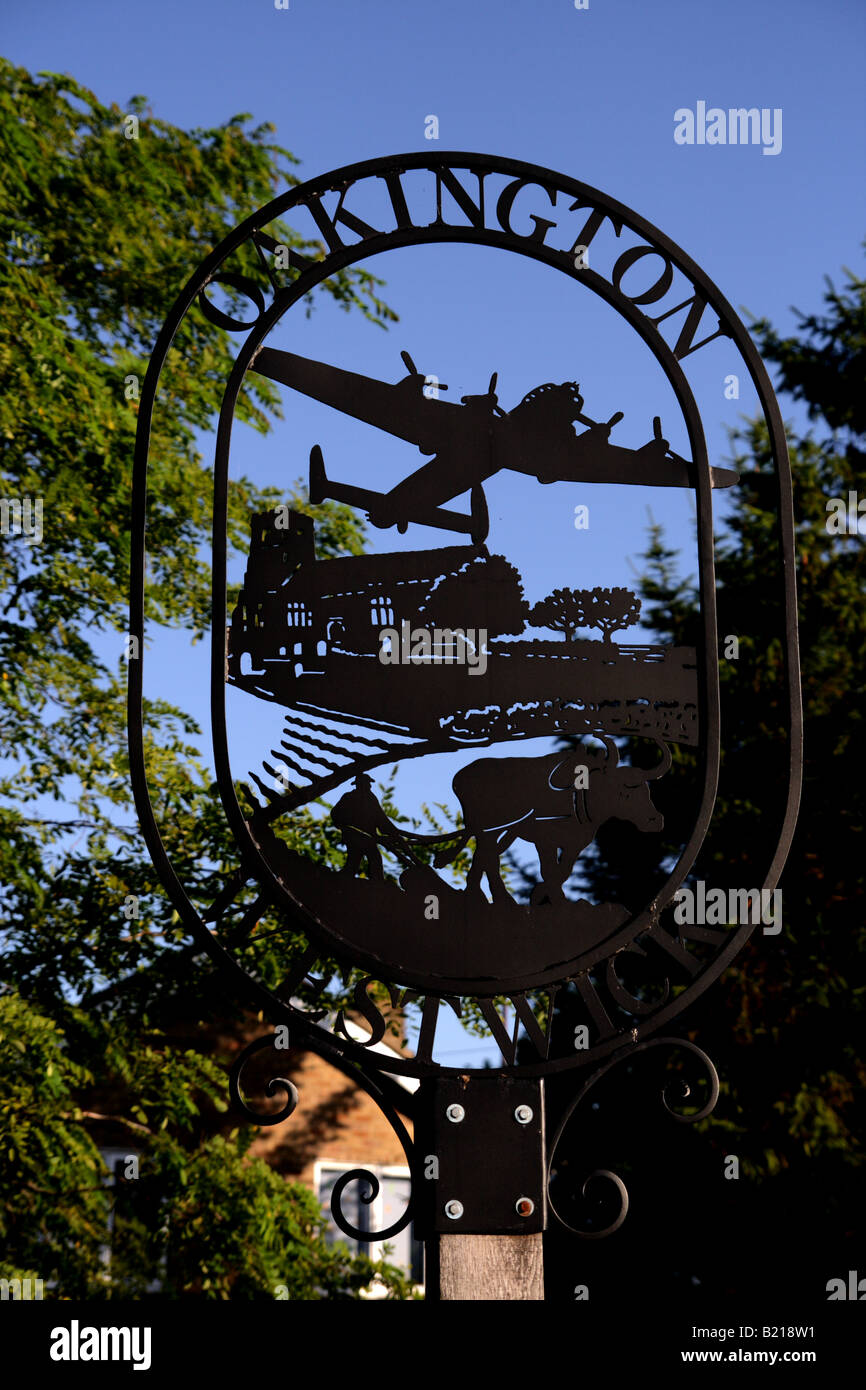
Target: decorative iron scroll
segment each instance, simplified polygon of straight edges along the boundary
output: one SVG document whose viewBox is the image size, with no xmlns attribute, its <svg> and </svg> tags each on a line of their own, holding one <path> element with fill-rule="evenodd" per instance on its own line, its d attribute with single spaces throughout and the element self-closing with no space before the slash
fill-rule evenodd
<svg viewBox="0 0 866 1390">
<path fill-rule="evenodd" d="M 275 1112 L 260 1112 L 250 1107 L 241 1094 L 240 1081 L 242 1072 L 250 1057 L 265 1049 L 273 1048 L 273 1034 L 256 1039 L 240 1052 L 231 1069 L 229 1081 L 230 1096 L 233 1103 L 247 1118 L 258 1125 L 269 1126 L 281 1123 L 294 1112 L 299 1102 L 299 1095 L 296 1087 L 289 1079 L 280 1076 L 272 1078 L 267 1082 L 266 1091 L 267 1096 L 272 1098 L 279 1089 L 287 1093 L 287 1101 L 281 1109 Z"/>
<path fill-rule="evenodd" d="M 405 1210 L 399 1219 L 383 1230 L 375 1232 L 354 1227 L 341 1210 L 344 1191 L 353 1182 L 366 1183 L 369 1190 L 359 1192 L 359 1200 L 369 1206 L 378 1196 L 380 1185 L 376 1175 L 359 1167 L 341 1174 L 335 1182 L 331 1194 L 331 1212 L 334 1222 L 343 1233 L 351 1238 L 364 1242 L 389 1240 L 409 1225 L 415 1215 L 416 1197 L 415 1191 L 417 1156 L 414 1144 L 401 1118 L 381 1087 L 358 1067 L 345 1062 L 336 1050 L 318 1047 L 317 1052 L 347 1075 L 374 1100 L 394 1131 L 403 1149 L 411 1176 L 410 1198 Z M 273 1097 L 279 1089 L 288 1094 L 287 1103 L 277 1112 L 260 1112 L 252 1108 L 242 1096 L 240 1087 L 241 1075 L 250 1058 L 263 1051 L 274 1049 L 275 1034 L 267 1034 L 254 1040 L 243 1049 L 233 1063 L 230 1075 L 230 1096 L 235 1108 L 254 1124 L 271 1126 L 281 1123 L 293 1114 L 301 1099 L 293 1082 L 282 1076 L 271 1077 L 264 1088 L 268 1097 Z"/>
<path fill-rule="evenodd" d="M 614 1220 L 599 1231 L 582 1230 L 573 1226 L 565 1220 L 557 1209 L 550 1192 L 551 1175 L 555 1167 L 556 1152 L 566 1129 L 589 1092 L 601 1079 L 642 1052 L 660 1047 L 679 1049 L 697 1058 L 703 1067 L 710 1085 L 709 1099 L 693 1114 L 680 1114 L 669 1102 L 669 1086 L 664 1087 L 661 1093 L 661 1102 L 669 1115 L 680 1123 L 693 1123 L 705 1118 L 713 1111 L 719 1097 L 719 1079 L 714 1065 L 706 1053 L 691 1041 L 672 1037 L 664 1037 L 647 1040 L 617 1054 L 588 1078 L 568 1105 L 557 1126 L 549 1146 L 547 1162 L 548 1206 L 559 1224 L 571 1233 L 585 1239 L 600 1239 L 612 1234 L 622 1226 L 628 1212 L 629 1200 L 627 1188 L 619 1176 L 607 1169 L 596 1169 L 585 1178 L 580 1190 L 585 1197 L 590 1183 L 606 1180 L 614 1186 L 619 1197 L 619 1210 Z M 676 1079 L 680 1088 L 679 1102 L 685 1101 L 691 1094 L 689 1083 Z"/>
</svg>

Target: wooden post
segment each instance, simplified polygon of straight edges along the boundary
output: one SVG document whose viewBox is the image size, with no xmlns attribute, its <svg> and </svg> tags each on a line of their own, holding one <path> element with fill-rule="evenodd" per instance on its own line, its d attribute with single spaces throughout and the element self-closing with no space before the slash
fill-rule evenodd
<svg viewBox="0 0 866 1390">
<path fill-rule="evenodd" d="M 466 1234 L 440 1235 L 438 1241 L 439 1298 L 443 1301 L 491 1301 L 544 1300 L 542 1237 L 540 1233 L 525 1235 L 492 1235 Z M 435 1276 L 435 1261 L 431 1261 L 430 1275 Z M 430 1289 L 427 1296 L 436 1299 L 437 1294 Z"/>
</svg>

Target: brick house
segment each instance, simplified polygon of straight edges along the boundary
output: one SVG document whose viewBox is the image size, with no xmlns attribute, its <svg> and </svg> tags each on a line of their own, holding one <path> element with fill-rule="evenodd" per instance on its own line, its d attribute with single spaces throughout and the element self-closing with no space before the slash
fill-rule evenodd
<svg viewBox="0 0 866 1390">
<path fill-rule="evenodd" d="M 420 1286 L 423 1282 L 423 1247 L 408 1227 L 388 1243 L 389 1249 L 373 1239 L 362 1244 L 344 1236 L 330 1218 L 330 1190 L 340 1173 L 360 1167 L 375 1174 L 381 1187 L 372 1205 L 359 1201 L 359 1185 L 351 1184 L 343 1198 L 343 1211 L 358 1229 L 385 1229 L 403 1213 L 410 1191 L 410 1173 L 400 1140 L 374 1100 L 347 1074 L 312 1050 L 291 1047 L 280 1053 L 268 1048 L 252 1056 L 242 1075 L 242 1088 L 251 1108 L 264 1113 L 279 1109 L 286 1099 L 280 1091 L 269 1101 L 264 1088 L 273 1075 L 286 1075 L 299 1091 L 299 1103 L 293 1114 L 277 1125 L 259 1127 L 249 1152 L 262 1158 L 288 1180 L 299 1182 L 312 1190 L 322 1205 L 328 1239 L 344 1241 L 353 1249 L 401 1267 Z M 178 1046 L 195 1049 L 231 1062 L 253 1039 L 273 1031 L 258 1018 L 247 1015 L 235 1023 L 203 1028 L 180 1019 L 167 1031 Z M 127 1128 L 108 1119 L 120 1097 L 100 1088 L 91 1097 L 95 1112 L 88 1126 L 110 1172 L 118 1177 L 137 1148 Z M 413 1078 L 383 1078 L 390 1104 L 399 1112 L 411 1139 L 413 1123 L 402 1110 L 419 1084 Z M 213 1131 L 228 1130 L 243 1122 L 232 1109 L 228 1114 L 204 1113 L 202 1119 Z M 362 1042 L 369 1034 L 348 1017 L 345 1022 L 348 1033 Z M 382 1042 L 370 1049 L 382 1054 L 397 1052 Z"/>
<path fill-rule="evenodd" d="M 348 1076 L 313 1051 L 289 1048 L 285 1053 L 285 1074 L 297 1087 L 300 1098 L 297 1108 L 284 1122 L 260 1129 L 249 1151 L 263 1158 L 280 1173 L 311 1188 L 322 1204 L 331 1237 L 369 1254 L 373 1259 L 386 1258 L 412 1275 L 419 1286 L 423 1281 L 423 1247 L 409 1227 L 388 1242 L 390 1253 L 376 1240 L 362 1246 L 344 1236 L 330 1218 L 330 1192 L 339 1174 L 360 1167 L 375 1174 L 380 1184 L 379 1194 L 371 1205 L 359 1201 L 359 1185 L 350 1186 L 343 1198 L 343 1211 L 356 1228 L 373 1230 L 386 1228 L 403 1213 L 411 1191 L 410 1173 L 400 1141 L 375 1101 Z M 389 1078 L 386 1082 L 391 1103 L 401 1113 L 401 1094 L 408 1100 L 419 1084 L 412 1078 Z M 347 1029 L 361 1041 L 367 1034 L 348 1020 Z M 383 1042 L 371 1049 L 383 1055 L 395 1050 Z M 412 1121 L 402 1112 L 403 1122 L 412 1138 Z M 252 1061 L 243 1078 L 253 1073 Z"/>
</svg>

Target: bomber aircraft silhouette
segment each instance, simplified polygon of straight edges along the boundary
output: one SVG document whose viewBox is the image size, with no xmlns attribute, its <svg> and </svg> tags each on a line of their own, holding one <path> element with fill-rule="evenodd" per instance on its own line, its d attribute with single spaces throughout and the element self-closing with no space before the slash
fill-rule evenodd
<svg viewBox="0 0 866 1390">
<path fill-rule="evenodd" d="M 499 407 L 494 371 L 486 393 L 462 397 L 459 405 L 424 394 L 430 379 L 418 371 L 407 351 L 400 354 L 409 374 L 394 385 L 278 349 L 262 348 L 250 364 L 256 372 L 418 446 L 421 453 L 435 455 L 387 493 L 328 480 L 320 447 L 314 447 L 310 461 L 310 500 L 315 503 L 328 497 L 367 509 L 372 525 L 406 530 L 409 521 L 469 533 L 477 546 L 484 542 L 489 525 L 482 483 L 504 468 L 528 474 L 547 484 L 561 481 L 690 487 L 695 465 L 671 451 L 662 435 L 660 417 L 654 418 L 654 437 L 637 450 L 609 444 L 610 431 L 624 416 L 618 411 L 605 423 L 585 416 L 578 382 L 546 383 L 529 392 L 509 413 Z M 471 515 L 443 510 L 442 504 L 471 489 Z M 732 469 L 710 468 L 713 487 L 730 487 L 739 477 Z M 575 421 L 587 427 L 581 435 L 574 432 Z M 437 391 L 449 389 L 437 382 Z"/>
</svg>

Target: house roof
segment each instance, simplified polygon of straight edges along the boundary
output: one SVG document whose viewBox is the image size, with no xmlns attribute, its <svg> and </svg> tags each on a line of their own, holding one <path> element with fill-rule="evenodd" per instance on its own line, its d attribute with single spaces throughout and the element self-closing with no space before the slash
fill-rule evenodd
<svg viewBox="0 0 866 1390">
<path fill-rule="evenodd" d="M 374 585 L 378 588 L 421 580 L 433 581 L 444 575 L 456 573 L 469 562 L 485 557 L 485 552 L 471 545 L 442 547 L 420 551 L 411 551 L 332 558 L 301 566 L 289 579 L 293 588 L 311 591 L 323 596 L 361 591 Z"/>
</svg>

